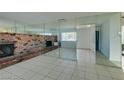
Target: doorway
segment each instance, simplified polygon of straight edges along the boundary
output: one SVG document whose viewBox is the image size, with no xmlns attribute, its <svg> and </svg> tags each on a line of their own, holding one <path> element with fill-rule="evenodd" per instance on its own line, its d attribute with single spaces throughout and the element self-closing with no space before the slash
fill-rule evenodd
<svg viewBox="0 0 124 93">
<path fill-rule="evenodd" d="M 96 51 L 99 51 L 99 31 L 95 31 L 95 38 L 96 44 L 95 42 L 96 47 Z"/>
</svg>

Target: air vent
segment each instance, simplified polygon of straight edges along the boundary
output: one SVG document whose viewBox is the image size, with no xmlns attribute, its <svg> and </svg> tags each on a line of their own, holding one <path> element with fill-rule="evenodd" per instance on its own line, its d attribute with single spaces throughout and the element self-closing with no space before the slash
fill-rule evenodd
<svg viewBox="0 0 124 93">
<path fill-rule="evenodd" d="M 65 22 L 67 20 L 63 19 L 58 19 L 57 21 L 61 22 Z"/>
</svg>

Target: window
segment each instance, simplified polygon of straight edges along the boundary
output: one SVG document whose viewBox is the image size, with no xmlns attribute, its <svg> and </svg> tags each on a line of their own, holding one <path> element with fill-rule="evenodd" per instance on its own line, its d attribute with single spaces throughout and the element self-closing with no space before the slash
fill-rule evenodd
<svg viewBox="0 0 124 93">
<path fill-rule="evenodd" d="M 61 37 L 62 41 L 76 41 L 76 32 L 65 32 L 61 34 Z"/>
</svg>

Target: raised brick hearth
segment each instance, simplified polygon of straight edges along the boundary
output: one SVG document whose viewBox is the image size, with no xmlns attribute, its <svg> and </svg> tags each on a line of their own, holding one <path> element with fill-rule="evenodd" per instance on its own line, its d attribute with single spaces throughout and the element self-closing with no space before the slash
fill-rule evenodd
<svg viewBox="0 0 124 93">
<path fill-rule="evenodd" d="M 23 61 L 37 56 L 48 52 L 58 48 L 59 47 L 56 46 L 52 47 L 42 49 L 39 49 L 28 53 L 18 54 L 20 55 L 15 55 L 3 58 L 0 59 L 0 69 L 4 68 L 9 66 Z"/>
</svg>

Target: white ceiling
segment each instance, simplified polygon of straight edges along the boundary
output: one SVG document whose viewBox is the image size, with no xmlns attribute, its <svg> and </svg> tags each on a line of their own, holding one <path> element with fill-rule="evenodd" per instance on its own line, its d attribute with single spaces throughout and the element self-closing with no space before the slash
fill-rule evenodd
<svg viewBox="0 0 124 93">
<path fill-rule="evenodd" d="M 58 20 L 59 19 L 69 19 L 79 17 L 91 16 L 105 14 L 108 12 L 0 12 L 0 17 L 11 21 L 15 21 L 16 20 L 18 22 L 28 24 L 37 24 L 49 22 Z"/>
</svg>

